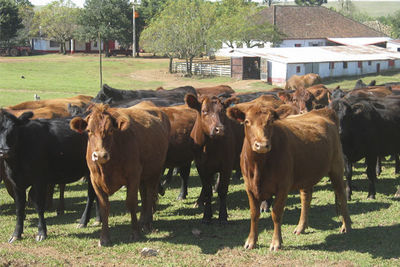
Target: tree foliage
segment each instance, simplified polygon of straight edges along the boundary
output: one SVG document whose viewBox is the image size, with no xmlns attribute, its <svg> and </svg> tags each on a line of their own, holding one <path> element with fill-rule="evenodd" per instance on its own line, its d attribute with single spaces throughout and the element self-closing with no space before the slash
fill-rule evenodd
<svg viewBox="0 0 400 267">
<path fill-rule="evenodd" d="M 34 26 L 33 31 L 36 32 L 40 31 L 40 33 L 48 38 L 57 42 L 60 44 L 60 53 L 66 53 L 65 41 L 66 42 L 72 39 L 77 28 L 77 21 L 79 10 L 72 1 L 68 0 L 59 0 L 50 3 L 35 13 L 34 20 Z"/>
<path fill-rule="evenodd" d="M 327 0 L 295 0 L 295 2 L 297 5 L 304 6 L 321 6 L 323 4 L 327 3 Z"/>
<path fill-rule="evenodd" d="M 255 4 L 247 2 L 243 0 L 223 0 L 218 7 L 218 18 L 213 29 L 215 38 L 233 49 L 235 43 L 245 43 L 249 47 L 253 47 L 268 42 L 279 42 L 280 38 L 280 35 L 275 27 L 271 24 L 265 21 L 259 14 L 260 8 L 255 5 Z"/>
<path fill-rule="evenodd" d="M 394 15 L 389 16 L 388 21 L 391 27 L 391 37 L 396 39 L 400 38 L 400 9 L 393 14 Z"/>
<path fill-rule="evenodd" d="M 176 57 L 185 58 L 187 62 L 187 71 L 191 76 L 191 63 L 193 58 L 203 53 L 207 53 L 208 50 L 215 47 L 215 39 L 213 38 L 211 28 L 216 18 L 215 5 L 210 2 L 202 0 L 171 0 L 167 2 L 165 7 L 158 16 L 156 16 L 144 30 L 141 36 L 141 45 L 148 51 L 166 54 L 171 58 Z"/>
<path fill-rule="evenodd" d="M 12 38 L 16 36 L 18 29 L 23 28 L 22 19 L 19 14 L 18 7 L 14 1 L 10 0 L 0 0 L 0 42 L 5 43 L 9 43 Z"/>
<path fill-rule="evenodd" d="M 15 43 L 19 44 L 20 45 L 28 45 L 30 41 L 30 37 L 32 36 L 34 15 L 35 15 L 34 7 L 30 1 L 28 0 L 16 0 L 20 16 L 22 20 L 23 28 L 19 29 L 15 38 Z"/>
<path fill-rule="evenodd" d="M 79 35 L 81 39 L 86 41 L 97 40 L 99 33 L 103 41 L 104 39 L 104 46 L 108 56 L 108 40 L 116 40 L 123 46 L 127 47 L 132 44 L 133 39 L 132 20 L 133 16 L 132 11 L 132 6 L 129 0 L 86 0 L 84 7 L 79 17 Z"/>
</svg>

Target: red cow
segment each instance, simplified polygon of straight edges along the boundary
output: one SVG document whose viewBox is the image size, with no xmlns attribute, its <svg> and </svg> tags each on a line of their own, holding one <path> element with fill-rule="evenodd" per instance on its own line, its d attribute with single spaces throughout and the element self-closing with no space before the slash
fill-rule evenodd
<svg viewBox="0 0 400 267">
<path fill-rule="evenodd" d="M 99 245 L 110 245 L 108 221 L 110 205 L 108 197 L 123 186 L 127 187 L 126 205 L 131 214 L 132 230 L 132 240 L 139 239 L 140 230 L 136 215 L 138 200 L 138 190 L 140 189 L 142 204 L 142 210 L 140 220 L 141 226 L 146 230 L 151 228 L 153 209 L 157 195 L 160 176 L 163 168 L 167 152 L 170 127 L 168 117 L 162 112 L 138 107 L 124 108 L 111 108 L 107 105 L 99 104 L 91 107 L 91 112 L 86 119 L 75 117 L 70 124 L 72 129 L 79 132 L 87 131 L 89 135 L 86 158 L 91 176 L 92 183 L 99 201 L 102 226 Z"/>
<path fill-rule="evenodd" d="M 341 145 L 338 130 L 338 120 L 335 112 L 327 108 L 316 110 L 300 115 L 287 116 L 287 112 L 282 113 L 280 108 L 274 109 L 259 105 L 245 105 L 239 104 L 228 109 L 227 113 L 230 118 L 245 124 L 245 137 L 241 154 L 241 167 L 251 210 L 251 223 L 250 232 L 245 245 L 245 249 L 252 249 L 256 244 L 258 236 L 258 223 L 260 215 L 260 203 L 275 194 L 275 199 L 272 211 L 272 218 L 274 225 L 274 233 L 269 250 L 275 251 L 281 248 L 282 241 L 281 230 L 282 219 L 285 203 L 289 192 L 293 190 L 299 190 L 302 206 L 300 220 L 294 231 L 295 234 L 303 233 L 307 226 L 307 217 L 312 197 L 313 186 L 323 177 L 328 175 L 332 182 L 336 196 L 339 202 L 343 221 L 341 232 L 348 232 L 351 227 L 351 223 L 347 208 L 347 203 L 343 175 L 344 170 Z"/>
</svg>

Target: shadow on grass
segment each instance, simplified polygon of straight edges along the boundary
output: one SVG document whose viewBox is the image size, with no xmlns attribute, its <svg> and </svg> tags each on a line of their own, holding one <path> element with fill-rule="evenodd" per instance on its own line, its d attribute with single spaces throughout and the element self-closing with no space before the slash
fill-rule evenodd
<svg viewBox="0 0 400 267">
<path fill-rule="evenodd" d="M 297 250 L 314 250 L 339 252 L 350 251 L 356 251 L 362 253 L 369 253 L 375 258 L 381 258 L 385 259 L 398 258 L 399 254 L 398 238 L 400 235 L 400 224 L 396 224 L 396 225 L 380 227 L 381 226 L 370 227 L 359 229 L 353 229 L 349 234 L 333 234 L 326 237 L 324 242 L 316 244 L 298 247 L 294 246 L 288 248 L 290 249 Z"/>
</svg>

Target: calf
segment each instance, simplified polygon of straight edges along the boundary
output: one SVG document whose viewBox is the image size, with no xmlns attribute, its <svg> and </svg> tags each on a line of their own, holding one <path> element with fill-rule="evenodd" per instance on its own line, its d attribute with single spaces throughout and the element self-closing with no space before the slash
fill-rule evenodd
<svg viewBox="0 0 400 267">
<path fill-rule="evenodd" d="M 168 117 L 162 112 L 137 107 L 125 108 L 111 108 L 107 105 L 99 104 L 91 106 L 91 113 L 85 118 L 75 117 L 70 124 L 72 129 L 79 132 L 87 131 L 89 135 L 86 156 L 86 160 L 90 171 L 92 183 L 99 201 L 102 226 L 100 237 L 99 246 L 111 244 L 109 233 L 108 220 L 110 207 L 109 197 L 123 186 L 127 186 L 127 193 L 126 204 L 131 214 L 132 230 L 132 240 L 139 239 L 139 227 L 136 215 L 138 200 L 138 190 L 140 189 L 142 204 L 140 223 L 146 229 L 151 228 L 153 209 L 157 195 L 159 181 L 167 153 L 170 128 Z"/>
<path fill-rule="evenodd" d="M 32 192 L 31 196 L 36 208 L 39 217 L 37 241 L 41 241 L 47 237 L 47 229 L 44 215 L 47 185 L 58 183 L 69 183 L 88 175 L 89 171 L 86 164 L 85 155 L 87 140 L 87 136 L 78 134 L 69 128 L 69 119 L 65 118 L 50 120 L 43 119 L 33 120 L 29 120 L 33 115 L 31 112 L 25 113 L 18 118 L 4 110 L 0 110 L 0 155 L 4 169 L 5 177 L 12 185 L 13 193 L 16 205 L 17 221 L 14 233 L 9 241 L 11 243 L 20 238 L 23 232 L 23 224 L 25 216 L 26 194 L 26 189 L 32 185 Z M 95 198 L 94 193 L 88 197 Z"/>
<path fill-rule="evenodd" d="M 221 85 L 212 87 L 195 88 L 198 97 L 205 96 L 213 97 L 211 96 L 217 96 L 221 94 L 232 94 L 236 92 L 229 86 L 227 85 Z"/>
<path fill-rule="evenodd" d="M 280 249 L 282 244 L 281 227 L 284 207 L 288 194 L 291 190 L 299 190 L 302 206 L 300 220 L 293 233 L 298 234 L 303 233 L 307 226 L 307 217 L 312 197 L 313 186 L 323 177 L 328 175 L 332 182 L 336 196 L 339 201 L 341 213 L 343 216 L 341 232 L 349 232 L 351 221 L 348 213 L 343 178 L 343 163 L 340 140 L 338 132 L 338 122 L 335 113 L 327 108 L 313 111 L 302 115 L 296 115 L 285 118 L 287 112 L 281 112 L 280 108 L 276 109 L 270 108 L 260 105 L 245 105 L 239 104 L 228 109 L 227 113 L 230 118 L 244 124 L 245 134 L 240 162 L 250 206 L 251 216 L 251 222 L 250 233 L 245 244 L 245 249 L 252 249 L 256 244 L 258 236 L 258 223 L 260 215 L 260 203 L 275 194 L 275 198 L 272 210 L 272 218 L 274 225 L 274 232 L 270 248 L 274 251 Z"/>
<path fill-rule="evenodd" d="M 218 97 L 205 97 L 198 100 L 195 95 L 189 94 L 185 97 L 186 104 L 191 108 L 197 111 L 197 115 L 196 120 L 190 135 L 193 139 L 195 147 L 194 156 L 195 162 L 202 184 L 202 190 L 200 198 L 204 203 L 203 223 L 211 223 L 212 213 L 211 204 L 213 177 L 216 173 L 220 172 L 220 179 L 217 190 L 220 199 L 219 216 L 220 223 L 225 223 L 227 219 L 226 199 L 231 175 L 233 169 L 239 169 L 239 157 L 241 145 L 243 141 L 243 128 L 238 124 L 228 119 L 225 113 L 226 108 L 232 103 L 232 99 L 222 102 Z"/>
</svg>

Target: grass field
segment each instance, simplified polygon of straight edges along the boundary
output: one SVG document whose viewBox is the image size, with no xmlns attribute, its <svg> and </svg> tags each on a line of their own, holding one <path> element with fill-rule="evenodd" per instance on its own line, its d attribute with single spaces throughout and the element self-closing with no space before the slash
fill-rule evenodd
<svg viewBox="0 0 400 267">
<path fill-rule="evenodd" d="M 216 222 L 218 202 L 215 194 L 213 203 L 214 221 L 210 226 L 201 224 L 202 210 L 193 207 L 201 189 L 198 175 L 194 167 L 191 171 L 188 200 L 177 201 L 180 180 L 176 176 L 167 188 L 165 196 L 159 198 L 157 211 L 154 215 L 154 231 L 144 234 L 140 242 L 130 243 L 130 217 L 125 208 L 126 189 L 122 189 L 111 197 L 110 230 L 113 247 L 97 248 L 100 228 L 93 226 L 82 229 L 76 227 L 86 202 L 86 183 L 78 182 L 68 185 L 66 193 L 66 213 L 58 217 L 54 211 L 46 213 L 49 239 L 39 243 L 34 240 L 37 229 L 37 215 L 32 207 L 27 208 L 23 239 L 11 245 L 7 243 L 15 225 L 15 207 L 2 182 L 0 188 L 0 266 L 215 266 L 400 266 L 400 200 L 393 197 L 400 183 L 398 175 L 394 174 L 393 162 L 385 162 L 383 171 L 377 183 L 377 200 L 366 199 L 368 186 L 364 166 L 361 161 L 354 170 L 354 184 L 356 188 L 349 204 L 350 215 L 353 222 L 353 230 L 348 234 L 339 234 L 340 221 L 335 212 L 334 197 L 329 180 L 325 177 L 315 188 L 309 219 L 309 227 L 304 235 L 292 235 L 300 215 L 300 202 L 298 194 L 291 194 L 288 199 L 283 220 L 282 233 L 284 242 L 282 251 L 272 253 L 268 250 L 273 230 L 273 224 L 269 213 L 262 214 L 259 229 L 259 241 L 256 249 L 247 251 L 242 248 L 249 232 L 250 215 L 243 181 L 231 181 L 228 197 L 229 225 L 221 226 Z M 70 56 L 49 55 L 24 58 L 0 58 L 0 107 L 32 99 L 34 93 L 38 93 L 43 99 L 81 94 L 95 95 L 99 87 L 97 58 L 93 56 Z M 184 78 L 166 73 L 167 60 L 153 59 L 112 58 L 104 60 L 104 81 L 114 87 L 128 89 L 153 89 L 159 85 L 168 88 L 183 84 L 198 86 L 226 83 L 238 90 L 245 90 L 270 87 L 259 81 L 238 81 L 225 78 Z M 400 81 L 400 74 L 363 77 L 365 82 L 375 79 L 380 83 L 388 81 Z M 326 81 L 329 88 L 340 85 L 344 88 L 352 88 L 357 77 L 349 79 Z M 158 250 L 158 255 L 151 257 L 141 256 L 141 250 L 145 247 Z"/>
</svg>

